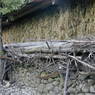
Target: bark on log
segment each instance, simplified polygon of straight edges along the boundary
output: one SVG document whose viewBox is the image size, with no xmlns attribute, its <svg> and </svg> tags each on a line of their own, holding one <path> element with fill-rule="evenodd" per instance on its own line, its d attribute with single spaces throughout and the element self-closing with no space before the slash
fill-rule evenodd
<svg viewBox="0 0 95 95">
<path fill-rule="evenodd" d="M 39 59 L 39 57 L 44 58 L 52 57 L 53 55 L 53 58 L 58 59 L 56 58 L 61 59 L 65 59 L 69 58 L 72 59 L 78 63 L 80 63 L 85 66 L 89 67 L 91 69 L 95 70 L 95 67 L 92 65 L 88 63 L 90 62 L 91 64 L 92 60 L 91 62 L 92 59 L 89 57 L 91 57 L 95 58 L 95 55 L 91 55 L 94 54 L 95 54 L 95 40 L 90 40 L 92 41 L 87 40 L 83 41 L 85 40 L 68 40 L 66 41 L 46 41 L 34 42 L 18 43 L 4 45 L 4 46 L 6 50 L 7 51 L 11 53 L 11 56 L 14 56 L 18 58 L 20 57 L 24 58 L 22 57 L 27 57 L 28 55 L 28 58 L 37 57 L 37 54 L 39 54 L 38 57 Z M 88 62 L 86 62 L 80 59 L 84 56 L 83 54 L 87 53 L 87 56 L 86 54 L 85 57 L 88 61 L 88 56 L 89 58 L 90 60 Z M 74 53 L 75 53 L 73 57 L 72 54 Z M 51 54 L 51 56 L 47 55 L 49 54 Z M 78 59 L 77 57 L 82 57 Z M 43 53 L 43 57 L 42 55 L 41 53 Z M 95 60 L 93 59 L 93 63 Z M 45 53 L 46 55 L 44 55 Z"/>
<path fill-rule="evenodd" d="M 71 41 L 67 40 L 68 41 L 48 41 L 48 45 L 47 46 L 47 42 L 43 41 L 39 42 L 33 42 L 19 43 L 10 44 L 4 45 L 5 48 L 8 52 L 8 49 L 11 47 L 17 50 L 20 49 L 24 52 L 23 53 L 29 54 L 34 53 L 41 53 L 39 52 L 44 53 L 59 53 L 68 52 L 79 51 L 84 50 L 91 51 L 95 51 L 95 41 L 84 41 L 80 40 L 82 41 L 72 40 Z M 8 48 L 6 48 L 7 46 Z"/>
</svg>

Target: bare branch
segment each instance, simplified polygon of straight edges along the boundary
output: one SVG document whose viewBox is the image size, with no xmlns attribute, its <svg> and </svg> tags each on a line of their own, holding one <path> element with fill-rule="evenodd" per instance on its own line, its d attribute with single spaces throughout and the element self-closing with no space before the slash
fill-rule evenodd
<svg viewBox="0 0 95 95">
<path fill-rule="evenodd" d="M 95 70 L 95 67 L 85 62 L 80 60 L 73 56 L 69 55 L 67 55 L 71 58 L 72 58 L 82 64 L 94 70 Z"/>
<path fill-rule="evenodd" d="M 71 63 L 67 63 L 67 67 L 65 80 L 64 85 L 64 95 L 67 95 L 67 84 L 69 73 L 69 64 Z M 69 61 L 70 61 L 70 60 L 69 59 Z"/>
</svg>

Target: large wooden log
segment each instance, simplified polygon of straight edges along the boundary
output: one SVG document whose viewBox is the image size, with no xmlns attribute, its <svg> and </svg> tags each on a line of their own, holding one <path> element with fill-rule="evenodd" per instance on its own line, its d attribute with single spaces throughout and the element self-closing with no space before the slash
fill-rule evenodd
<svg viewBox="0 0 95 95">
<path fill-rule="evenodd" d="M 95 52 L 95 41 L 94 40 L 92 41 L 85 41 L 87 40 L 84 41 L 80 40 L 82 41 L 78 40 L 69 40 L 65 41 L 46 41 L 32 42 L 18 43 L 8 44 L 4 45 L 5 49 L 8 50 L 10 48 L 12 48 L 16 50 L 20 49 L 24 52 L 23 53 L 29 54 L 34 53 L 41 53 L 39 52 L 44 53 L 53 53 L 51 52 L 56 53 L 69 52 L 78 51 L 82 50 L 91 51 Z"/>
<path fill-rule="evenodd" d="M 88 40 L 68 40 L 66 41 L 44 41 L 34 42 L 18 43 L 4 45 L 4 46 L 7 52 L 8 51 L 14 52 L 10 55 L 14 56 L 19 59 L 19 58 L 23 58 L 24 59 L 25 57 L 30 58 L 30 59 L 34 57 L 35 59 L 35 57 L 38 58 L 36 57 L 41 58 L 49 58 L 51 57 L 55 59 L 68 59 L 68 58 L 72 59 L 78 63 L 88 67 L 91 69 L 95 70 L 95 67 L 94 66 L 89 64 L 90 63 L 94 64 L 92 63 L 95 61 L 93 58 L 94 58 L 95 56 L 95 55 L 93 55 L 95 52 L 95 40 L 90 41 Z M 87 59 L 89 58 L 90 60 L 88 62 L 85 62 L 83 58 L 84 56 L 86 60 Z M 92 56 L 93 57 L 92 59 L 91 59 Z M 43 53 L 45 54 L 40 54 Z M 90 61 L 93 60 L 93 62 L 92 61 Z"/>
</svg>

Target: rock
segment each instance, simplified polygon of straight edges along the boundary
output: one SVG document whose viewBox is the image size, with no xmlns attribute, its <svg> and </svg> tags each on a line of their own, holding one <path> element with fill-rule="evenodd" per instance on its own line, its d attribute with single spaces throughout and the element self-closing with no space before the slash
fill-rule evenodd
<svg viewBox="0 0 95 95">
<path fill-rule="evenodd" d="M 68 95 L 76 95 L 72 93 L 70 94 Z"/>
<path fill-rule="evenodd" d="M 69 94 L 70 92 L 74 92 L 75 94 L 76 90 L 76 89 L 71 87 L 69 88 L 68 89 Z M 64 90 L 64 89 L 63 88 L 63 90 Z"/>
<path fill-rule="evenodd" d="M 60 84 L 59 81 L 55 81 L 52 83 L 54 86 L 58 86 Z"/>
<path fill-rule="evenodd" d="M 87 95 L 95 95 L 95 94 L 89 93 L 84 94 Z"/>
<path fill-rule="evenodd" d="M 42 94 L 38 92 L 36 92 L 34 93 L 29 95 L 42 95 Z"/>
<path fill-rule="evenodd" d="M 60 82 L 60 78 L 58 77 L 53 80 L 58 81 Z"/>
<path fill-rule="evenodd" d="M 56 94 L 59 95 L 63 95 L 63 93 L 58 93 L 60 94 Z"/>
<path fill-rule="evenodd" d="M 83 85 L 84 84 L 80 84 L 79 87 L 79 89 L 82 89 Z"/>
<path fill-rule="evenodd" d="M 50 78 L 46 80 L 42 79 L 38 79 L 37 77 L 34 77 L 38 74 L 36 73 L 27 73 L 26 76 L 24 71 L 24 75 L 22 72 L 22 70 L 20 74 L 18 74 L 19 76 L 16 83 L 14 83 L 16 84 L 9 87 L 6 87 L 4 88 L 0 86 L 0 95 L 3 95 L 2 93 L 4 93 L 4 95 L 58 95 L 63 95 L 63 92 L 64 88 L 61 88 L 60 85 L 60 79 L 59 77 L 52 79 L 54 78 Z M 81 84 L 80 83 L 81 81 L 77 82 L 79 83 L 74 83 L 74 86 L 73 86 L 69 88 L 68 87 L 68 92 L 74 92 L 74 94 L 73 93 L 71 94 L 71 93 L 67 95 L 70 95 L 95 95 L 95 94 L 88 93 L 89 92 L 93 92 L 95 93 L 95 86 L 93 82 L 93 80 L 89 79 L 88 80 L 84 81 L 83 80 Z M 81 91 L 86 92 L 86 93 L 82 93 Z M 77 92 L 81 92 L 79 93 L 77 94 Z M 72 81 L 71 79 L 70 84 Z M 62 86 L 64 86 L 63 83 Z M 68 83 L 69 85 L 69 80 Z M 87 81 L 87 83 L 85 82 Z M 90 85 L 92 86 L 89 86 Z"/>
<path fill-rule="evenodd" d="M 37 84 L 39 83 L 34 83 L 34 88 L 37 88 L 40 84 L 41 83 Z"/>
<path fill-rule="evenodd" d="M 43 92 L 47 94 L 48 93 L 50 92 L 45 88 L 44 88 Z"/>
<path fill-rule="evenodd" d="M 45 85 L 43 84 L 41 84 L 38 86 L 38 90 L 41 94 L 42 93 L 45 87 Z"/>
<path fill-rule="evenodd" d="M 46 84 L 49 82 L 47 80 L 43 80 L 43 83 Z"/>
<path fill-rule="evenodd" d="M 83 93 L 78 93 L 80 94 L 76 94 L 79 95 L 86 95 Z"/>
<path fill-rule="evenodd" d="M 31 85 L 32 88 L 36 88 L 37 87 L 33 82 Z"/>
<path fill-rule="evenodd" d="M 81 91 L 81 89 L 77 84 L 76 89 L 76 91 L 79 92 Z"/>
<path fill-rule="evenodd" d="M 19 92 L 14 92 L 10 94 L 6 94 L 9 95 L 21 95 L 21 93 Z M 23 95 L 25 95 L 24 93 Z"/>
<path fill-rule="evenodd" d="M 55 87 L 53 85 L 49 83 L 49 84 L 46 85 L 46 88 L 48 91 L 53 89 Z"/>
<path fill-rule="evenodd" d="M 29 87 L 25 87 L 27 88 L 21 90 L 22 95 L 33 95 L 31 94 L 36 95 L 36 91 L 37 92 L 34 88 Z M 20 93 L 20 95 L 21 95 L 21 94 Z"/>
<path fill-rule="evenodd" d="M 56 92 L 51 91 L 50 90 L 49 95 L 58 95 L 54 93 Z"/>
<path fill-rule="evenodd" d="M 48 81 L 50 83 L 54 81 L 52 78 L 49 78 Z"/>
<path fill-rule="evenodd" d="M 1 93 L 0 91 L 0 95 L 4 95 Z"/>
<path fill-rule="evenodd" d="M 85 92 L 89 92 L 90 88 L 89 85 L 84 84 L 82 87 L 82 91 Z"/>
<path fill-rule="evenodd" d="M 93 85 L 93 86 L 95 90 L 95 85 Z"/>
<path fill-rule="evenodd" d="M 58 87 L 55 87 L 54 90 L 55 93 L 58 94 L 63 91 Z"/>
<path fill-rule="evenodd" d="M 95 90 L 94 86 L 90 86 L 90 92 L 95 92 Z"/>
<path fill-rule="evenodd" d="M 83 80 L 88 76 L 86 75 L 79 75 L 78 78 L 79 80 Z"/>
<path fill-rule="evenodd" d="M 40 95 L 36 93 L 40 93 L 34 90 L 30 92 L 33 92 L 29 95 Z"/>
<path fill-rule="evenodd" d="M 91 79 L 89 79 L 88 82 L 89 85 L 91 85 L 95 84 L 95 81 Z"/>
<path fill-rule="evenodd" d="M 4 87 L 7 88 L 11 86 L 10 82 L 6 81 L 2 81 L 4 82 Z"/>
<path fill-rule="evenodd" d="M 46 84 L 48 83 L 48 81 L 43 79 L 42 78 L 41 83 Z"/>
</svg>

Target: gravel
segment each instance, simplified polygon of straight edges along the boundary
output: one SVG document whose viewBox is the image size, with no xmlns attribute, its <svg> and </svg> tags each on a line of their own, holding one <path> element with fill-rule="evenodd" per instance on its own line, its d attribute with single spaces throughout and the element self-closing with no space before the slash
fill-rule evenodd
<svg viewBox="0 0 95 95">
<path fill-rule="evenodd" d="M 47 80 L 37 78 L 38 73 L 37 72 L 29 71 L 25 70 L 27 69 L 22 69 L 20 68 L 16 73 L 16 81 L 13 85 L 12 83 L 9 87 L 1 86 L 0 84 L 0 95 L 63 95 L 63 93 L 64 87 L 60 87 L 60 77 L 56 78 L 52 79 L 54 78 L 50 78 Z M 72 95 L 95 95 L 95 85 L 92 79 L 89 79 L 88 82 L 86 81 L 85 80 L 78 83 L 77 84 L 77 85 L 73 87 L 72 85 L 68 88 L 68 92 L 71 93 L 73 92 L 75 94 L 69 94 Z M 91 91 L 92 93 L 92 94 L 90 93 Z"/>
<path fill-rule="evenodd" d="M 94 86 L 90 86 L 90 92 L 95 92 L 95 90 Z"/>
<path fill-rule="evenodd" d="M 46 88 L 48 91 L 53 90 L 54 86 L 53 85 L 49 83 L 49 84 L 46 85 Z"/>
<path fill-rule="evenodd" d="M 90 88 L 89 86 L 84 84 L 82 87 L 82 91 L 85 92 L 89 92 Z"/>
</svg>

